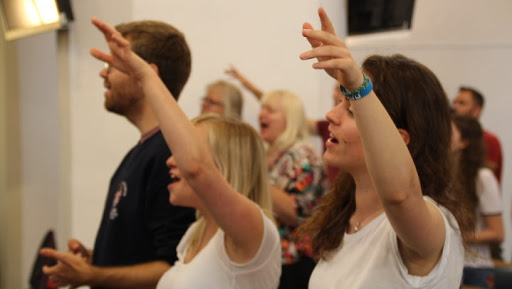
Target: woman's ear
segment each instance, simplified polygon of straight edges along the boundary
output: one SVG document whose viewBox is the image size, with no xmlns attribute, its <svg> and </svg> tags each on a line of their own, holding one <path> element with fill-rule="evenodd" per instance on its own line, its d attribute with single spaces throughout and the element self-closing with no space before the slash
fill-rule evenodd
<svg viewBox="0 0 512 289">
<path fill-rule="evenodd" d="M 410 142 L 410 134 L 404 129 L 398 129 L 398 131 L 404 141 L 404 142 L 407 146 Z"/>
</svg>

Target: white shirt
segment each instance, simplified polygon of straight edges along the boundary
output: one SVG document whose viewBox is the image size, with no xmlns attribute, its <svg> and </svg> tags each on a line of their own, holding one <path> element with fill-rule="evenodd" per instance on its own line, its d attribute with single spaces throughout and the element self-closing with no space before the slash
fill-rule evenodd
<svg viewBox="0 0 512 289">
<path fill-rule="evenodd" d="M 188 263 L 183 263 L 188 247 L 188 241 L 195 224 L 188 229 L 177 248 L 178 261 L 161 277 L 156 289 L 268 289 L 277 288 L 281 271 L 281 247 L 279 234 L 274 223 L 262 213 L 264 224 L 264 233 L 260 247 L 253 259 L 244 264 L 238 264 L 231 261 L 226 251 L 224 233 L 220 228 L 204 248 Z"/>
<path fill-rule="evenodd" d="M 391 289 L 408 289 L 412 288 L 433 289 L 459 289 L 462 274 L 464 254 L 463 244 L 457 222 L 451 213 L 443 207 L 438 206 L 442 212 L 446 230 L 446 235 L 442 255 L 437 265 L 425 276 L 417 276 L 409 275 L 399 252 L 397 237 L 384 212 L 358 232 L 351 234 L 345 234 L 342 244 L 338 249 L 328 260 L 321 260 L 315 268 L 310 279 L 309 288 L 314 289 Z M 424 197 L 430 201 L 429 197 Z"/>
<path fill-rule="evenodd" d="M 487 168 L 481 168 L 478 173 L 476 184 L 476 191 L 478 199 L 478 205 L 476 211 L 476 230 L 477 232 L 485 229 L 485 223 L 484 216 L 489 215 L 495 215 L 502 214 L 502 200 L 498 182 L 492 171 Z M 492 260 L 489 244 L 469 244 L 468 246 L 470 251 L 467 252 L 464 265 L 468 267 L 481 268 L 493 268 L 494 264 Z"/>
</svg>

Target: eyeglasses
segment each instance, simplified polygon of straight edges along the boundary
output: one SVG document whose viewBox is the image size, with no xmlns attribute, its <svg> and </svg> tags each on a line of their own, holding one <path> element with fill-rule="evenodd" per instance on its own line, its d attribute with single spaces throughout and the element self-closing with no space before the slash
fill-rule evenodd
<svg viewBox="0 0 512 289">
<path fill-rule="evenodd" d="M 213 100 L 209 98 L 205 97 L 203 97 L 202 100 L 203 104 L 209 105 L 212 106 L 222 106 L 224 105 L 223 102 Z"/>
</svg>

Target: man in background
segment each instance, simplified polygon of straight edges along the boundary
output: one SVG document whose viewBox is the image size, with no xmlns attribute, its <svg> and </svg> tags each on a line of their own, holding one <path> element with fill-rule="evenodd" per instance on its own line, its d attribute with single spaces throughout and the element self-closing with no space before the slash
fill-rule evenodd
<svg viewBox="0 0 512 289">
<path fill-rule="evenodd" d="M 483 109 L 485 100 L 482 94 L 474 88 L 464 86 L 459 88 L 459 92 L 453 102 L 453 109 L 457 114 L 468 115 L 474 118 L 479 119 Z M 501 184 L 501 177 L 503 161 L 501 144 L 497 136 L 485 129 L 483 135 L 486 148 L 486 157 L 487 163 L 493 171 L 499 183 Z"/>
<path fill-rule="evenodd" d="M 43 268 L 43 272 L 48 275 L 53 282 L 60 286 L 70 285 L 74 288 L 81 285 L 88 285 L 95 289 L 104 288 L 154 288 L 162 275 L 177 260 L 176 247 L 185 231 L 194 219 L 194 211 L 188 208 L 176 207 L 169 203 L 169 193 L 166 188 L 171 181 L 165 162 L 171 154 L 159 129 L 157 120 L 139 87 L 133 83 L 128 75 L 114 68 L 106 67 L 100 72 L 106 89 L 104 106 L 107 110 L 125 117 L 140 131 L 140 139 L 125 157 L 112 177 L 99 230 L 96 237 L 94 250 L 88 250 L 79 241 L 72 239 L 68 241 L 69 252 L 60 252 L 47 248 L 41 250 L 41 255 L 54 258 L 59 261 L 57 265 Z M 154 68 L 173 95 L 177 99 L 189 76 L 191 68 L 191 55 L 183 34 L 173 27 L 165 23 L 156 21 L 137 21 L 116 26 L 117 30 L 130 41 L 133 51 L 149 63 Z"/>
</svg>

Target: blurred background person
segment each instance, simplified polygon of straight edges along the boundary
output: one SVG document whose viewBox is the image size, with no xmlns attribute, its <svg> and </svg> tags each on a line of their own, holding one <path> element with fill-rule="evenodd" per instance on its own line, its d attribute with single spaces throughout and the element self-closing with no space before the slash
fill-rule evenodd
<svg viewBox="0 0 512 289">
<path fill-rule="evenodd" d="M 260 101 L 262 99 L 264 92 L 260 89 L 244 75 L 234 66 L 230 64 L 230 67 L 224 72 L 236 79 Z M 311 135 L 318 135 L 322 140 L 322 146 L 324 152 L 325 150 L 325 143 L 330 137 L 328 129 L 329 124 L 327 120 L 323 119 L 318 120 L 307 118 L 307 124 L 308 130 Z M 327 176 L 330 184 L 332 184 L 339 170 L 331 166 L 326 166 L 327 172 Z M 339 83 L 336 82 L 332 93 L 333 105 L 334 105 L 336 97 L 340 97 L 341 93 L 339 86 Z"/>
<path fill-rule="evenodd" d="M 476 89 L 468 86 L 461 86 L 458 93 L 453 101 L 452 108 L 456 114 L 469 116 L 479 120 L 484 108 L 485 99 L 482 93 Z M 483 130 L 483 137 L 485 152 L 485 165 L 492 170 L 499 184 L 501 185 L 501 178 L 503 163 L 503 156 L 500 139 L 494 134 L 487 130 Z M 502 249 L 499 243 L 490 243 L 491 250 L 491 254 L 494 259 L 502 260 Z"/>
<path fill-rule="evenodd" d="M 465 86 L 461 86 L 457 95 L 453 101 L 453 111 L 457 114 L 470 116 L 478 120 L 482 113 L 485 102 L 483 94 L 474 88 Z M 489 131 L 483 129 L 483 138 L 485 146 L 485 153 L 487 165 L 492 169 L 499 183 L 501 183 L 501 177 L 503 164 L 503 160 L 501 144 L 499 138 Z"/>
<path fill-rule="evenodd" d="M 262 105 L 259 117 L 261 138 L 267 143 L 267 160 L 270 178 L 274 212 L 276 216 L 282 244 L 282 258 L 283 266 L 279 288 L 307 288 L 310 275 L 315 265 L 312 256 L 311 244 L 307 240 L 297 241 L 294 236 L 296 227 L 312 214 L 314 207 L 319 203 L 327 188 L 327 181 L 323 164 L 321 159 L 310 143 L 303 103 L 297 95 L 285 90 L 277 90 L 266 93 L 262 98 Z"/>
<path fill-rule="evenodd" d="M 470 201 L 476 224 L 475 231 L 468 240 L 470 249 L 465 258 L 463 278 L 462 284 L 468 286 L 475 286 L 485 288 L 491 288 L 491 283 L 494 275 L 493 270 L 494 265 L 491 254 L 490 244 L 500 244 L 504 238 L 504 231 L 502 215 L 502 200 L 498 183 L 492 171 L 485 166 L 485 154 L 482 129 L 477 119 L 467 115 L 454 115 L 452 122 L 452 149 L 455 160 L 455 177 L 461 184 L 466 196 Z"/>
<path fill-rule="evenodd" d="M 201 114 L 209 113 L 213 113 L 237 119 L 242 119 L 243 102 L 244 103 L 242 92 L 234 85 L 226 81 L 220 80 L 206 86 L 206 95 L 202 99 Z"/>
</svg>

